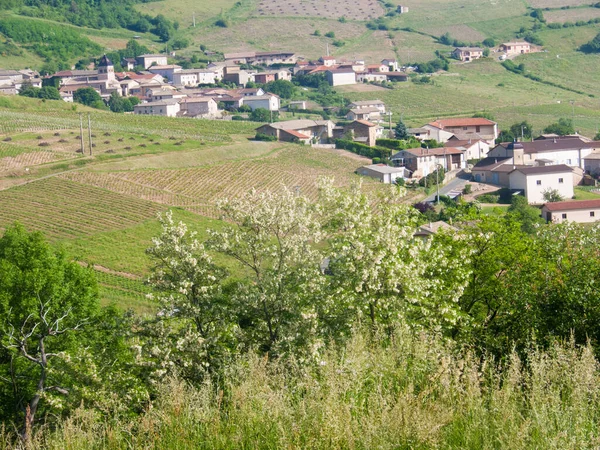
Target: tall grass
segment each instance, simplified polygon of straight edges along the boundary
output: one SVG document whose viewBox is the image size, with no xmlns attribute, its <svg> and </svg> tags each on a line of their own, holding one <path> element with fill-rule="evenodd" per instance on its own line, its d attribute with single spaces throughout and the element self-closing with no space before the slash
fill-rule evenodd
<svg viewBox="0 0 600 450">
<path fill-rule="evenodd" d="M 599 367 L 590 347 L 578 348 L 569 343 L 555 346 L 548 351 L 530 350 L 525 363 L 514 353 L 501 363 L 489 358 L 478 358 L 466 350 L 460 350 L 435 338 L 400 330 L 390 344 L 380 345 L 358 334 L 345 348 L 329 350 L 317 365 L 308 369 L 289 362 L 274 362 L 251 355 L 241 357 L 228 371 L 222 384 L 209 381 L 196 389 L 176 379 L 161 387 L 159 396 L 143 415 L 133 419 L 103 418 L 83 406 L 55 430 L 43 429 L 36 434 L 30 447 L 55 449 L 132 448 L 171 448 L 182 449 L 215 448 L 231 449 L 322 448 L 378 449 L 461 448 L 471 449 L 504 448 L 568 449 L 597 448 L 600 444 L 600 398 Z M 11 434 L 4 430 L 2 448 L 11 448 Z"/>
</svg>

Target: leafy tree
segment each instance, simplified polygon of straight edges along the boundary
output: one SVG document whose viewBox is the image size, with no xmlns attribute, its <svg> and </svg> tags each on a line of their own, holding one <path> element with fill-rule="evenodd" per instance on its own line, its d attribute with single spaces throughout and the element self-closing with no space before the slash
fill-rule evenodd
<svg viewBox="0 0 600 450">
<path fill-rule="evenodd" d="M 74 97 L 74 101 L 88 106 L 93 106 L 102 101 L 100 94 L 94 89 L 90 87 L 84 87 L 86 88 L 81 88 L 75 91 L 73 97 Z"/>
<path fill-rule="evenodd" d="M 34 98 L 39 98 L 40 88 L 34 87 L 32 85 L 30 81 L 27 81 L 22 84 L 20 91 L 19 89 L 19 95 L 22 96 Z"/>
<path fill-rule="evenodd" d="M 544 129 L 544 133 L 561 135 L 561 136 L 574 134 L 575 130 L 573 124 L 573 120 L 565 118 L 560 118 L 559 121 L 548 126 Z"/>
<path fill-rule="evenodd" d="M 184 49 L 188 47 L 189 47 L 190 43 L 188 39 L 182 38 L 177 38 L 179 39 L 174 39 L 171 43 L 171 47 L 176 50 L 180 49 Z"/>
<path fill-rule="evenodd" d="M 257 122 L 270 122 L 271 118 L 271 112 L 268 110 L 264 108 L 256 108 L 249 116 L 250 120 Z"/>
<path fill-rule="evenodd" d="M 510 129 L 510 133 L 514 138 L 518 138 L 529 139 L 532 137 L 532 131 L 533 129 L 530 123 L 526 121 L 522 121 L 522 122 L 511 125 Z"/>
<path fill-rule="evenodd" d="M 278 80 L 267 83 L 265 86 L 265 90 L 281 97 L 281 98 L 288 99 L 292 98 L 294 94 L 296 89 L 295 85 L 291 82 L 286 80 Z"/>
<path fill-rule="evenodd" d="M 125 103 L 129 103 L 128 100 L 119 95 L 117 92 L 112 92 L 108 102 L 109 107 L 112 112 L 121 113 L 127 111 Z"/>
<path fill-rule="evenodd" d="M 403 139 L 401 140 L 409 139 L 408 131 L 406 126 L 402 120 L 399 120 L 396 124 L 394 130 L 396 139 Z"/>
<path fill-rule="evenodd" d="M 325 37 L 331 38 L 335 38 L 335 33 L 332 31 L 328 31 L 330 32 L 325 33 Z"/>
<path fill-rule="evenodd" d="M 60 93 L 56 87 L 50 86 L 45 86 L 40 89 L 38 97 L 42 99 L 55 100 L 62 100 Z"/>
<path fill-rule="evenodd" d="M 557 189 L 548 188 L 542 192 L 543 198 L 545 202 L 557 202 L 562 201 L 565 199 L 564 198 Z"/>
<path fill-rule="evenodd" d="M 482 56 L 486 58 L 489 57 L 490 53 L 490 52 L 489 48 L 485 48 L 482 53 Z"/>
<path fill-rule="evenodd" d="M 486 39 L 482 41 L 482 45 L 486 47 L 491 48 L 496 46 L 496 43 L 494 39 L 492 38 L 486 38 Z"/>
<path fill-rule="evenodd" d="M 529 205 L 527 200 L 524 196 L 518 195 L 514 195 L 511 200 L 511 205 L 508 209 L 508 213 L 521 223 L 521 227 L 524 232 L 531 234 L 535 232 L 537 228 L 537 225 L 544 224 L 540 214 L 540 210 Z"/>
<path fill-rule="evenodd" d="M 586 53 L 596 53 L 600 52 L 600 33 L 598 33 L 592 40 L 585 44 L 579 47 L 579 51 Z"/>
<path fill-rule="evenodd" d="M 53 250 L 40 233 L 29 233 L 19 224 L 8 228 L 0 240 L 0 315 L 2 323 L 0 329 L 0 341 L 3 351 L 0 360 L 0 368 L 3 379 L 8 382 L 2 389 L 3 414 L 11 414 L 23 422 L 22 434 L 25 438 L 29 437 L 37 418 L 56 410 L 52 407 L 62 403 L 61 397 L 70 395 L 72 379 L 64 365 L 70 355 L 75 355 L 78 344 L 75 334 L 86 326 L 99 311 L 96 282 L 91 272 L 68 260 L 64 254 Z"/>
</svg>

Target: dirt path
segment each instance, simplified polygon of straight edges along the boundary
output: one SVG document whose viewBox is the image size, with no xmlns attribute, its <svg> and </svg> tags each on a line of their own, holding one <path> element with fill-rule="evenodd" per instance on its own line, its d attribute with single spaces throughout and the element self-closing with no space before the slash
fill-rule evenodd
<svg viewBox="0 0 600 450">
<path fill-rule="evenodd" d="M 118 276 L 129 279 L 134 280 L 140 280 L 139 276 L 129 273 L 125 272 L 115 271 L 106 267 L 97 264 L 93 264 L 92 267 L 94 270 L 105 273 Z M 83 267 L 88 267 L 91 265 L 84 261 L 77 261 L 78 264 Z"/>
</svg>

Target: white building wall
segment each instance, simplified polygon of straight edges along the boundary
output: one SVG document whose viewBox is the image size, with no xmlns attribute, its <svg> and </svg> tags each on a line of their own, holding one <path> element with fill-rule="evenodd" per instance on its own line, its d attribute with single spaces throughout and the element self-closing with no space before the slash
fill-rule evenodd
<svg viewBox="0 0 600 450">
<path fill-rule="evenodd" d="M 600 220 L 600 208 L 594 208 L 575 210 L 555 211 L 550 213 L 550 217 L 548 216 L 548 212 L 545 207 L 542 210 L 542 218 L 555 223 L 561 223 L 567 221 L 581 223 L 592 223 Z"/>
<path fill-rule="evenodd" d="M 510 189 L 517 190 L 523 190 L 529 204 L 541 204 L 545 203 L 543 196 L 543 192 L 549 189 L 556 189 L 565 200 L 571 199 L 574 195 L 573 184 L 573 175 L 571 172 L 563 173 L 539 174 L 532 174 L 527 176 L 519 171 L 513 171 L 509 176 Z"/>
</svg>

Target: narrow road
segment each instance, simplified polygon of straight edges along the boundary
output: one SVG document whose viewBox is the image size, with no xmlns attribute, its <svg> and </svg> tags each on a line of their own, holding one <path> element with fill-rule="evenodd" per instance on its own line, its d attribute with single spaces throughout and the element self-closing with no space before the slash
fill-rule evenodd
<svg viewBox="0 0 600 450">
<path fill-rule="evenodd" d="M 440 196 L 442 195 L 446 195 L 452 191 L 462 191 L 465 185 L 471 179 L 471 175 L 467 173 L 461 172 L 458 176 L 450 181 L 445 185 L 440 187 L 439 192 Z M 437 192 L 434 192 L 423 200 L 423 202 L 436 202 Z"/>
</svg>

